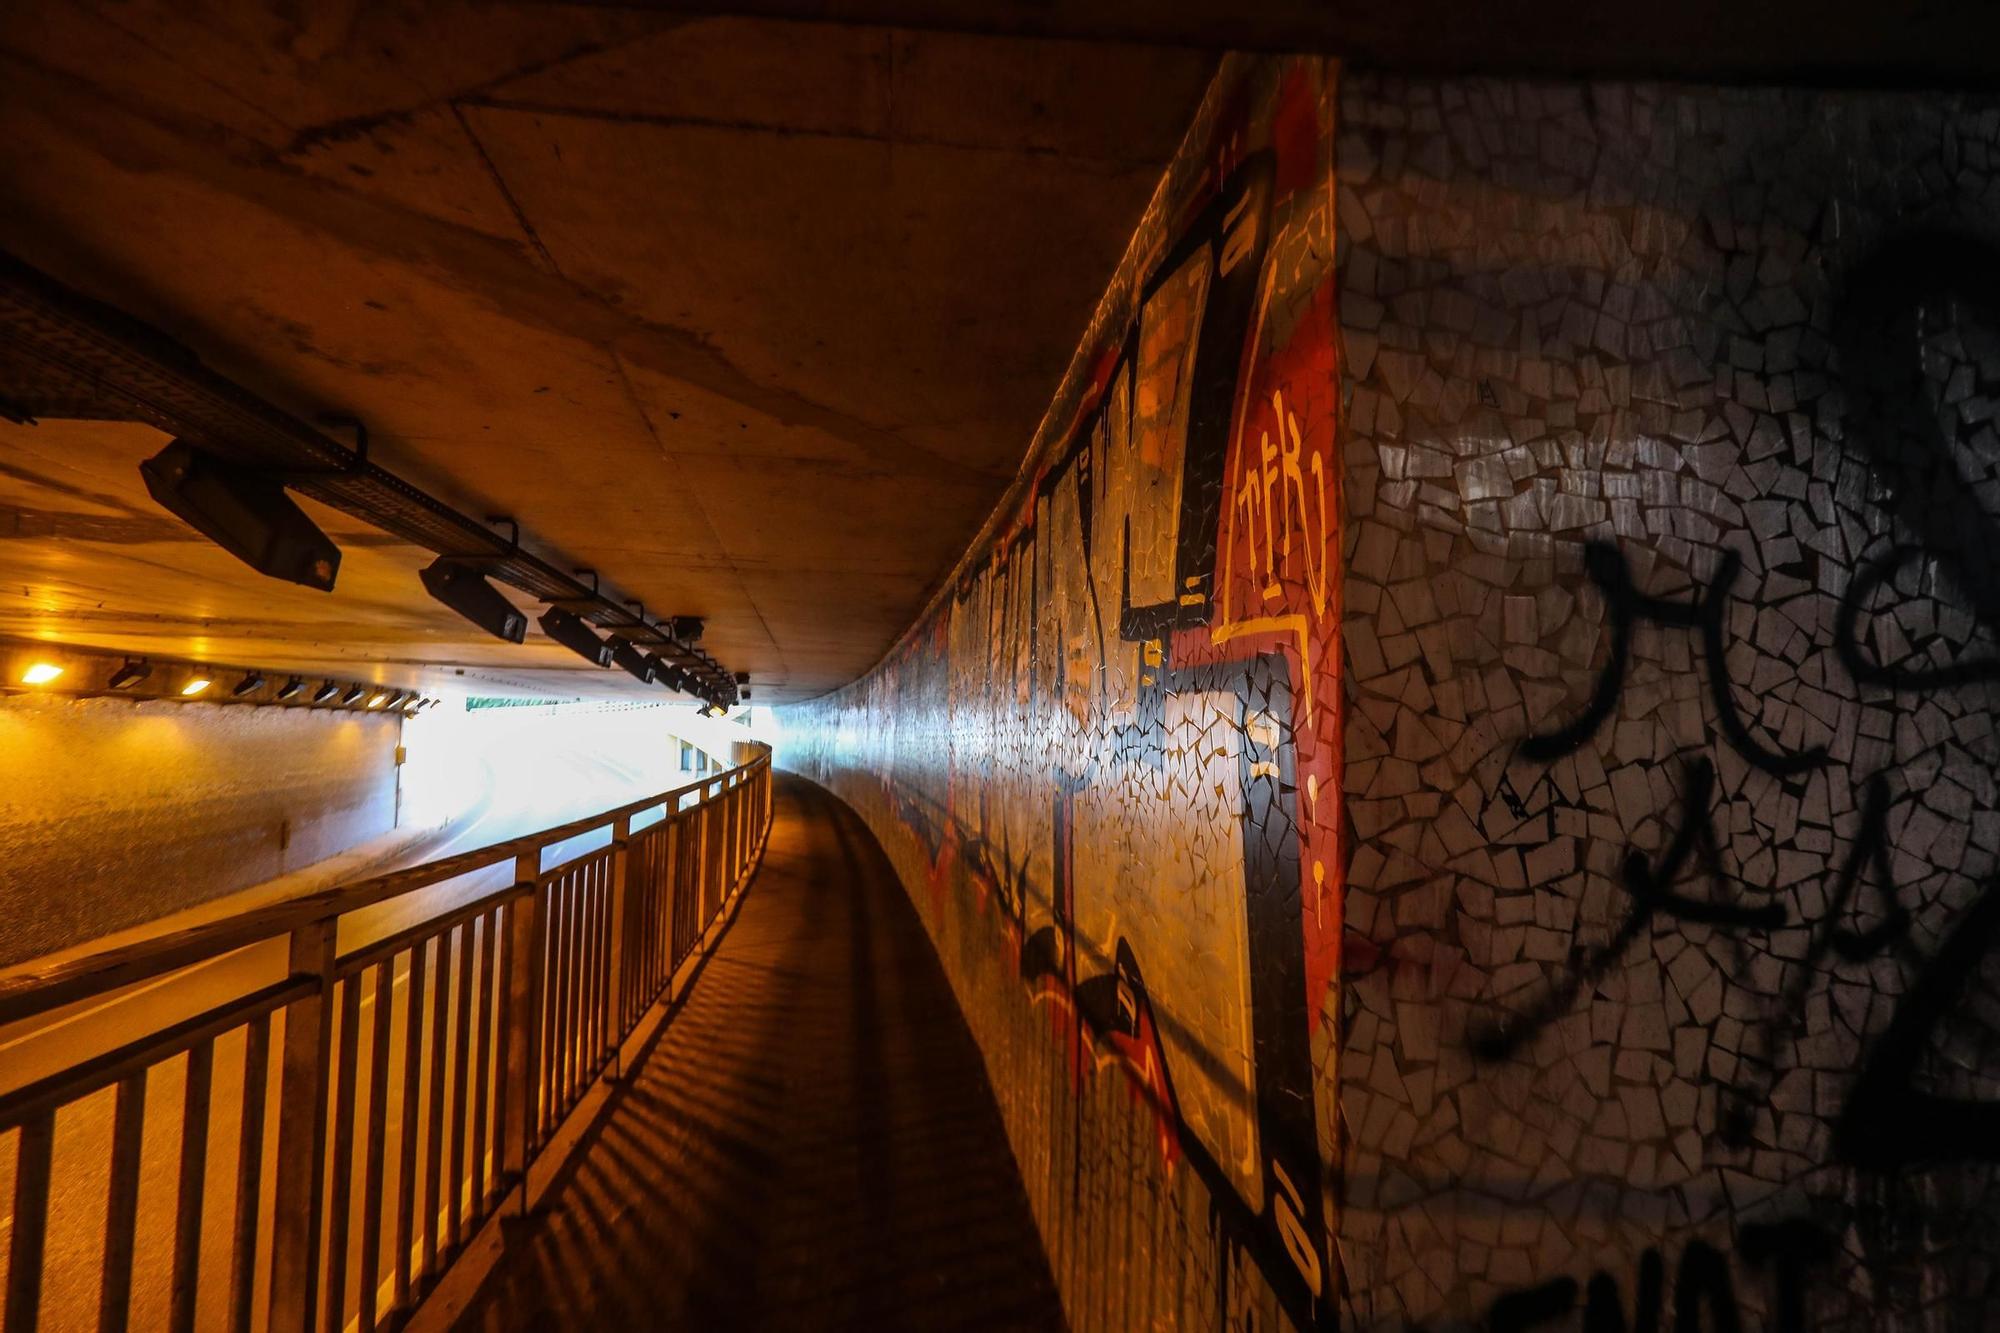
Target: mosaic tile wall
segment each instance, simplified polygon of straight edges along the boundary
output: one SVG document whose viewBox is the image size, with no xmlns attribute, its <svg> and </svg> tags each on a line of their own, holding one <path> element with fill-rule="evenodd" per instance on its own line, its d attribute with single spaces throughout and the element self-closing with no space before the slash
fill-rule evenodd
<svg viewBox="0 0 2000 1333">
<path fill-rule="evenodd" d="M 1343 84 L 1337 161 L 1346 478 L 1347 811 L 1352 823 L 1341 1109 L 1350 1133 L 1338 1232 L 1356 1326 L 1652 1327 L 1922 1329 L 2000 1327 L 1999 1050 L 1996 738 L 2000 572 L 2000 250 L 1999 111 L 1945 99 L 1406 81 L 1356 76 Z"/>
<path fill-rule="evenodd" d="M 913 890 L 985 1056 L 1074 1327 L 1080 1331 L 1328 1323 L 1335 1289 L 1326 1193 L 1337 1127 L 1330 1090 L 1337 1020 L 1329 998 L 1338 945 L 1338 471 L 1330 170 L 1333 86 L 1322 64 L 1227 63 L 1103 303 L 1012 494 L 929 613 L 872 676 L 832 698 L 786 712 L 781 760 L 819 777 L 864 814 Z"/>
<path fill-rule="evenodd" d="M 2000 1327 L 2000 1061 L 2000 816 L 1993 721 L 2000 664 L 2000 209 L 1992 181 L 2000 110 L 1944 97 L 1408 81 L 1300 64 L 1229 63 L 1107 299 L 1010 501 L 924 620 L 869 679 L 790 715 L 786 759 L 824 779 L 868 817 L 913 888 L 985 1052 L 1076 1327 L 1928 1329 Z"/>
</svg>

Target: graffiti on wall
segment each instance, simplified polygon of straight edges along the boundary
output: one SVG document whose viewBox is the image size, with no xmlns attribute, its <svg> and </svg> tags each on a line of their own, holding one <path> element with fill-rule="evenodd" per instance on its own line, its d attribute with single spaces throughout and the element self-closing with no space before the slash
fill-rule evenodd
<svg viewBox="0 0 2000 1333">
<path fill-rule="evenodd" d="M 1008 952 L 1012 994 L 959 993 L 974 1021 L 988 1005 L 1047 1013 L 1047 1040 L 1080 1079 L 1115 1065 L 1158 1130 L 1154 1173 L 1199 1182 L 1222 1247 L 1210 1279 L 1222 1287 L 1246 1256 L 1276 1305 L 1303 1327 L 1321 1320 L 1336 1292 L 1325 1197 L 1334 1126 L 1322 1093 L 1334 1035 L 1321 1018 L 1339 946 L 1338 517 L 1328 75 L 1317 62 L 1298 62 L 1222 79 L 1208 131 L 1170 177 L 1119 309 L 1084 355 L 1078 390 L 1039 450 L 1007 515 L 904 644 L 871 677 L 830 700 L 795 711 L 787 760 L 820 775 L 880 823 L 862 788 L 879 783 L 880 810 L 920 849 L 935 913 L 986 912 L 988 949 Z M 1044 1128 L 1010 1123 L 1018 1144 Z"/>
<path fill-rule="evenodd" d="M 1945 98 L 1355 81 L 1342 108 L 1343 323 L 1348 355 L 1350 808 L 1356 819 L 1341 1107 L 1353 1129 L 1341 1226 L 1353 1324 L 1612 1329 L 1979 1327 L 2000 1313 L 1985 1256 L 2000 1233 L 1995 1181 L 2000 820 L 1994 716 L 2000 448 L 1993 433 L 2000 346 L 1993 225 L 1961 151 L 1994 138 L 1983 119 Z M 1433 640 L 1409 646 L 1409 588 L 1421 579 Z M 1418 818 L 1398 803 L 1416 791 L 1442 797 Z"/>
<path fill-rule="evenodd" d="M 2000 505 L 2000 269 L 1986 181 L 2000 156 L 2000 118 L 1950 97 L 1406 80 L 1233 63 L 1012 502 L 917 629 L 868 680 L 795 714 L 793 755 L 867 814 L 921 899 L 990 1062 L 1020 1058 L 993 1016 L 1031 1011 L 1077 1087 L 1116 1067 L 1157 1134 L 1156 1178 L 1197 1184 L 1215 1225 L 1186 1232 L 1247 1256 L 1275 1306 L 1300 1326 L 1658 1329 L 1983 1327 L 2000 1317 L 2000 1147 Z M 1010 1118 L 1020 1157 L 1049 1165 L 1056 1214 L 1077 1218 L 1115 1127 L 1078 1113 L 1067 1156 L 1022 1151 L 1059 1126 Z M 1240 1267 L 1224 1252 L 1207 1266 L 1221 1288 Z"/>
</svg>

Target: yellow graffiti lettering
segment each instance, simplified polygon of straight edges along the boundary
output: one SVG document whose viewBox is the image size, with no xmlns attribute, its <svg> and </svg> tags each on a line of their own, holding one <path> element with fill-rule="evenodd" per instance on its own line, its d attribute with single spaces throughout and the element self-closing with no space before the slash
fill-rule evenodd
<svg viewBox="0 0 2000 1333">
<path fill-rule="evenodd" d="M 1218 272 L 1225 276 L 1252 251 L 1257 236 L 1258 225 L 1256 212 L 1249 208 L 1258 191 L 1245 191 L 1224 219 L 1224 229 L 1226 233 Z"/>
</svg>

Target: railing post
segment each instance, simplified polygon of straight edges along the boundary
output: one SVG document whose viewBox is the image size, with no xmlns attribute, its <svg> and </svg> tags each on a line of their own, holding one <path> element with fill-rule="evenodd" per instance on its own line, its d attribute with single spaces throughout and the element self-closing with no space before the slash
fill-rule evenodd
<svg viewBox="0 0 2000 1333">
<path fill-rule="evenodd" d="M 609 908 L 607 975 L 604 1027 L 612 1055 L 614 1077 L 621 1075 L 623 998 L 625 956 L 632 933 L 628 928 L 627 914 L 636 895 L 631 892 L 630 815 L 621 815 L 614 822 L 612 832 L 613 859 Z"/>
<path fill-rule="evenodd" d="M 714 848 L 714 839 L 712 826 L 713 806 L 708 785 L 704 785 L 700 792 L 701 799 L 696 809 L 696 821 L 698 832 L 697 855 L 694 866 L 699 931 L 705 932 L 711 920 L 710 899 L 711 862 Z"/>
<path fill-rule="evenodd" d="M 743 825 L 743 788 L 740 782 L 732 788 L 730 799 L 730 813 L 729 864 L 725 876 L 728 887 L 732 892 L 737 886 L 742 865 L 741 846 L 741 833 Z"/>
<path fill-rule="evenodd" d="M 318 989 L 290 1004 L 285 1014 L 278 1111 L 278 1137 L 274 1181 L 269 1318 L 270 1333 L 301 1333 L 311 1327 L 316 1304 L 323 1207 L 324 1159 L 328 1106 L 337 922 L 329 917 L 298 927 L 290 936 L 289 975 L 317 977 Z"/>
<path fill-rule="evenodd" d="M 498 1137 L 499 1167 L 503 1184 L 510 1177 L 521 1182 L 524 1212 L 527 1204 L 526 1178 L 535 1136 L 539 1097 L 539 1036 L 541 1019 L 542 935 L 539 888 L 541 852 L 539 845 L 517 856 L 515 875 L 517 885 L 525 885 L 529 891 L 513 900 L 509 908 L 508 973 L 505 982 L 509 1018 L 501 1084 L 498 1093 L 507 1109 Z"/>
<path fill-rule="evenodd" d="M 712 900 L 711 919 L 718 914 L 724 890 L 723 879 L 723 863 L 726 853 L 726 783 L 718 781 L 712 803 L 711 817 L 713 822 L 711 838 L 710 877 Z"/>
</svg>

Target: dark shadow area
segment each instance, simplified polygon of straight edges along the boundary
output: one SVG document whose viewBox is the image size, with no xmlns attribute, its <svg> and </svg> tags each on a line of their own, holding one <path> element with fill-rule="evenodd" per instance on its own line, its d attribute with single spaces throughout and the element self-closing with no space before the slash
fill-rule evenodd
<svg viewBox="0 0 2000 1333">
<path fill-rule="evenodd" d="M 874 838 L 844 804 L 804 778 L 779 775 L 773 833 L 759 876 L 718 949 L 539 1217 L 517 1236 L 460 1326 L 470 1328 L 1061 1329 L 1064 1319 L 983 1065 L 920 921 Z"/>
</svg>

